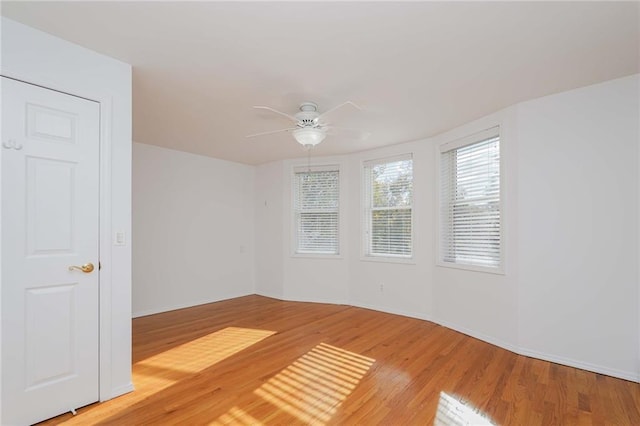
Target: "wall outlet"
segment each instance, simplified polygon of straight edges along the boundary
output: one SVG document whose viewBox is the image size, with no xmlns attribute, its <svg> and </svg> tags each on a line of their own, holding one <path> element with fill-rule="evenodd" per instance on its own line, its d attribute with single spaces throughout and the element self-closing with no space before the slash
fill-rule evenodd
<svg viewBox="0 0 640 426">
<path fill-rule="evenodd" d="M 381 283 L 380 282 L 379 287 L 380 292 L 384 292 L 384 285 L 385 284 Z"/>
</svg>

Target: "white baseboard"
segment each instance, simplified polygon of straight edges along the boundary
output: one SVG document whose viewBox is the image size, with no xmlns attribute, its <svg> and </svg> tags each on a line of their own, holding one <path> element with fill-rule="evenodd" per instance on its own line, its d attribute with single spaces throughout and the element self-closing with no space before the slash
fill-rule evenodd
<svg viewBox="0 0 640 426">
<path fill-rule="evenodd" d="M 517 354 L 519 354 L 519 347 L 501 339 L 498 339 L 492 336 L 477 332 L 468 328 L 460 326 L 456 324 L 447 321 L 439 320 L 434 319 L 433 322 L 453 330 L 469 336 L 483 341 L 502 348 L 508 350 Z"/>
<path fill-rule="evenodd" d="M 552 355 L 521 347 L 518 353 L 521 355 L 535 358 L 559 364 L 577 368 L 602 374 L 635 382 L 640 383 L 640 373 L 636 372 L 629 372 L 580 361 L 574 359 L 566 358 L 560 356 Z"/>
<path fill-rule="evenodd" d="M 519 355 L 530 357 L 580 369 L 640 383 L 640 374 L 636 372 L 629 372 L 580 361 L 537 351 L 522 347 L 467 328 L 456 325 L 447 321 L 438 320 L 434 320 L 436 323 L 453 330 L 478 339 L 510 351 Z"/>
<path fill-rule="evenodd" d="M 111 399 L 112 399 L 125 394 L 131 392 L 135 390 L 134 386 L 132 382 L 128 383 L 128 384 L 116 387 L 111 390 L 111 394 L 109 398 L 107 399 L 102 399 L 101 402 Z"/>
<path fill-rule="evenodd" d="M 220 301 L 227 300 L 239 297 L 248 296 L 255 293 L 240 293 L 233 295 L 226 295 L 220 298 L 193 301 L 180 303 L 138 311 L 132 313 L 132 318 L 136 318 L 155 314 L 167 312 L 175 310 L 187 308 Z"/>
<path fill-rule="evenodd" d="M 256 291 L 255 294 L 261 296 L 267 297 L 280 300 L 286 300 L 281 293 L 274 293 L 266 291 Z"/>
<path fill-rule="evenodd" d="M 397 315 L 429 321 L 433 322 L 429 316 L 423 313 L 414 312 L 410 311 L 394 309 L 366 303 L 363 303 L 355 301 L 352 301 L 347 304 L 356 307 L 358 307 L 392 314 Z"/>
<path fill-rule="evenodd" d="M 350 306 L 350 305 L 347 301 L 341 300 L 320 299 L 300 298 L 281 298 L 279 299 L 289 301 L 296 302 L 309 303 L 330 304 L 341 305 L 345 305 Z"/>
</svg>

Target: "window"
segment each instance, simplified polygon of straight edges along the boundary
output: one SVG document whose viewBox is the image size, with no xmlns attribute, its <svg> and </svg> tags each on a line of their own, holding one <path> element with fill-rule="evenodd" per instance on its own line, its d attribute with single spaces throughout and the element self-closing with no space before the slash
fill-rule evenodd
<svg viewBox="0 0 640 426">
<path fill-rule="evenodd" d="M 307 167 L 294 170 L 294 177 L 293 200 L 295 220 L 295 254 L 330 254 L 334 255 L 339 253 L 338 229 L 339 225 L 339 170 L 335 167 Z"/>
<path fill-rule="evenodd" d="M 441 220 L 440 237 L 440 263 L 446 265 L 464 265 L 496 272 L 500 272 L 502 268 L 502 237 L 500 139 L 497 127 L 464 139 L 441 146 L 440 163 L 440 216 Z"/>
<path fill-rule="evenodd" d="M 365 195 L 364 204 L 364 251 L 365 256 L 408 258 L 412 257 L 412 215 L 413 193 L 413 179 L 412 156 L 408 156 L 365 162 L 364 167 L 364 191 Z"/>
</svg>

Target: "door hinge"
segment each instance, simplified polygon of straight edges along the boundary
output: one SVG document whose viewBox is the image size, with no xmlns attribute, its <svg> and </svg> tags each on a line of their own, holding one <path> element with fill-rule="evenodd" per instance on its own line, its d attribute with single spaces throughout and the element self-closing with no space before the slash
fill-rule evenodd
<svg viewBox="0 0 640 426">
<path fill-rule="evenodd" d="M 98 265 L 98 269 L 100 272 L 101 268 L 101 263 L 99 260 Z"/>
</svg>

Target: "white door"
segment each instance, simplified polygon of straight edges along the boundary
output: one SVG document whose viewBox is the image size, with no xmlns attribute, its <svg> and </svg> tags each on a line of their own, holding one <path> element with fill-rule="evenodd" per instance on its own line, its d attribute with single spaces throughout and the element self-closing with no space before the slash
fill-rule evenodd
<svg viewBox="0 0 640 426">
<path fill-rule="evenodd" d="M 2 204 L 1 208 L 2 244 L 2 424 L 15 425 L 29 424 L 52 417 L 98 400 L 98 289 L 99 181 L 99 104 L 94 102 L 2 77 L 1 81 L 2 115 Z"/>
</svg>

